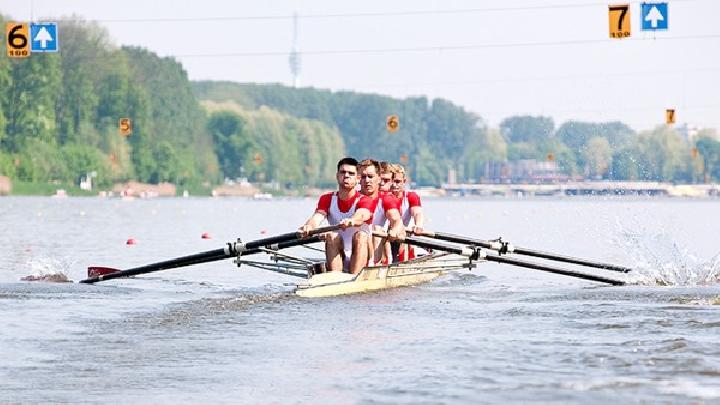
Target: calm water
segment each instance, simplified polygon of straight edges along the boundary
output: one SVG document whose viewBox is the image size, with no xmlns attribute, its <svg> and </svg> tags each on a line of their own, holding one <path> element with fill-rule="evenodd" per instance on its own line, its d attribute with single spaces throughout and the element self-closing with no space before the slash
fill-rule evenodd
<svg viewBox="0 0 720 405">
<path fill-rule="evenodd" d="M 85 277 L 87 265 L 129 267 L 216 248 L 239 237 L 250 240 L 295 229 L 315 207 L 312 199 L 263 202 L 234 199 L 162 199 L 137 201 L 0 197 L 0 402 L 101 402 L 154 403 L 172 401 L 255 403 L 311 403 L 319 400 L 346 403 L 646 402 L 720 403 L 720 303 L 718 226 L 720 201 L 660 200 L 425 200 L 430 229 L 484 238 L 502 237 L 521 246 L 601 260 L 637 268 L 632 287 L 609 287 L 577 279 L 488 263 L 471 272 L 453 273 L 424 286 L 347 297 L 305 300 L 288 295 L 292 278 L 245 267 L 239 269 L 227 261 L 161 272 L 131 280 L 116 280 L 93 286 L 19 281 L 22 276 L 63 272 L 76 281 Z M 138 240 L 135 246 L 124 245 L 128 237 Z M 199 238 L 204 231 L 214 236 L 209 241 Z"/>
</svg>

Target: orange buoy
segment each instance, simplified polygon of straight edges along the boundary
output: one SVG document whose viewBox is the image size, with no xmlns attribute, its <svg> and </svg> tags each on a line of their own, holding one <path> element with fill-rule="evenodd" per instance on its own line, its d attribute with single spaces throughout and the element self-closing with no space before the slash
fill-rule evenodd
<svg viewBox="0 0 720 405">
<path fill-rule="evenodd" d="M 137 243 L 136 239 L 132 238 L 129 238 L 128 240 L 127 238 L 126 245 L 135 245 Z"/>
<path fill-rule="evenodd" d="M 204 239 L 210 239 L 212 238 L 210 234 L 208 232 L 204 232 L 203 234 L 202 232 L 201 238 Z"/>
</svg>

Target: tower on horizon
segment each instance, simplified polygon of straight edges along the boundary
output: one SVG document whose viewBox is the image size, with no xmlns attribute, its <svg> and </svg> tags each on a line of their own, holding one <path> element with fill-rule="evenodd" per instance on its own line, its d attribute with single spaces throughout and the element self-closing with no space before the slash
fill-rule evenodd
<svg viewBox="0 0 720 405">
<path fill-rule="evenodd" d="M 293 16 L 293 42 L 291 51 L 289 57 L 289 63 L 290 69 L 292 76 L 292 86 L 297 87 L 299 82 L 299 78 L 301 65 L 301 57 L 300 53 L 298 49 L 298 15 L 296 11 Z"/>
</svg>

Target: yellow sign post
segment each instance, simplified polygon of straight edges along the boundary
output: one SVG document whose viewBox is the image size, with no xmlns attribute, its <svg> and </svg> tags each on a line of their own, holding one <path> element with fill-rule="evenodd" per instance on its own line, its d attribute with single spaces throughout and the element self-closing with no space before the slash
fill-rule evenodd
<svg viewBox="0 0 720 405">
<path fill-rule="evenodd" d="M 609 38 L 620 39 L 630 37 L 631 33 L 631 19 L 629 5 L 627 4 L 618 4 L 614 5 L 609 5 L 608 11 L 609 21 Z"/>
<path fill-rule="evenodd" d="M 28 24 L 21 23 L 10 22 L 6 24 L 6 36 L 5 34 L 7 49 L 7 56 L 13 58 L 24 58 L 30 56 L 31 51 L 30 46 Z"/>
<path fill-rule="evenodd" d="M 396 115 L 391 115 L 387 117 L 387 124 L 386 124 L 388 132 L 394 133 L 395 132 L 399 129 L 399 117 Z"/>
<path fill-rule="evenodd" d="M 407 165 L 409 162 L 409 157 L 407 153 L 405 153 L 400 156 L 400 161 L 403 165 Z"/>
<path fill-rule="evenodd" d="M 121 118 L 119 121 L 119 131 L 122 136 L 128 136 L 132 134 L 132 122 L 130 118 Z"/>
<path fill-rule="evenodd" d="M 673 109 L 666 109 L 666 124 L 674 124 L 675 122 L 675 110 Z"/>
</svg>

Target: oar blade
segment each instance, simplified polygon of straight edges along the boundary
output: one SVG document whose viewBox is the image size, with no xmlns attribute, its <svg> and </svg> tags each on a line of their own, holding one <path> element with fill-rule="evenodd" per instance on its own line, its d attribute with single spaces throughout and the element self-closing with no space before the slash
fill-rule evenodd
<svg viewBox="0 0 720 405">
<path fill-rule="evenodd" d="M 97 277 L 102 275 L 103 276 L 121 271 L 120 269 L 108 267 L 100 266 L 91 266 L 87 268 L 87 277 L 90 278 Z"/>
</svg>

